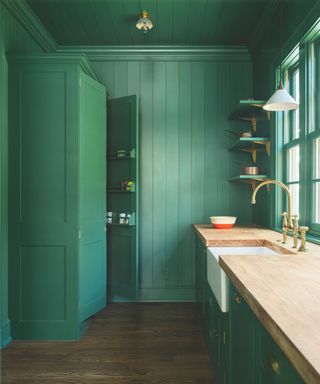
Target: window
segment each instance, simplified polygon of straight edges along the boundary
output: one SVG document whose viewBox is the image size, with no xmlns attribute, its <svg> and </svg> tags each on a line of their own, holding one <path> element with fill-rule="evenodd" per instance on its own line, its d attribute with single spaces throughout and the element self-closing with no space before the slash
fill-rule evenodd
<svg viewBox="0 0 320 384">
<path fill-rule="evenodd" d="M 283 159 L 284 180 L 292 194 L 292 214 L 299 214 L 299 210 L 300 206 L 299 202 L 300 196 L 300 132 L 299 109 L 284 113 L 283 120 L 283 133 L 284 141 L 283 150 L 284 154 Z M 285 70 L 284 76 L 285 80 L 285 86 L 294 98 L 299 102 L 300 97 L 299 76 L 300 75 L 299 66 L 298 55 L 295 54 L 289 66 Z M 283 211 L 285 208 L 285 202 L 282 201 Z"/>
<path fill-rule="evenodd" d="M 299 178 L 300 173 L 299 169 L 300 155 L 300 149 L 299 145 L 295 145 L 295 146 L 288 149 L 287 154 L 287 173 L 286 182 L 292 194 L 292 214 L 299 214 L 299 192 L 300 184 L 299 186 L 300 176 Z"/>
<path fill-rule="evenodd" d="M 300 225 L 307 225 L 310 229 L 309 234 L 320 238 L 320 18 L 317 23 L 296 49 L 282 62 L 284 84 L 291 94 L 300 104 L 300 109 L 277 114 L 276 122 L 277 126 L 277 144 L 281 149 L 277 154 L 276 165 L 276 177 L 285 182 L 292 194 L 292 204 L 293 214 L 300 214 Z M 286 197 L 280 192 L 276 197 L 276 225 L 280 225 L 279 208 L 286 211 Z M 299 56 L 304 59 L 299 60 Z"/>
<path fill-rule="evenodd" d="M 312 208 L 313 218 L 313 222 L 316 224 L 320 224 L 320 139 L 319 137 L 315 139 L 314 144 L 315 164 L 314 171 L 314 175 L 312 180 L 313 200 L 313 205 L 312 203 L 313 209 Z"/>
</svg>

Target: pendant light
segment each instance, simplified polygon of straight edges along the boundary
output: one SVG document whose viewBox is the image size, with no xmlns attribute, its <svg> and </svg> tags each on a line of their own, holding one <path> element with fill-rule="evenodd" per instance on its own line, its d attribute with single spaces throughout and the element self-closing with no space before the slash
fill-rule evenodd
<svg viewBox="0 0 320 384">
<path fill-rule="evenodd" d="M 282 62 L 283 58 L 283 0 L 281 3 L 281 17 L 280 22 L 281 32 L 280 30 L 281 36 L 280 59 L 280 77 L 279 84 L 276 90 L 263 107 L 266 111 L 286 111 L 293 110 L 299 108 L 299 104 L 288 92 L 284 87 L 283 84 Z"/>
<path fill-rule="evenodd" d="M 149 13 L 145 11 L 142 11 L 140 18 L 137 22 L 136 27 L 146 33 L 151 29 L 153 28 L 153 24 L 149 18 Z"/>
</svg>

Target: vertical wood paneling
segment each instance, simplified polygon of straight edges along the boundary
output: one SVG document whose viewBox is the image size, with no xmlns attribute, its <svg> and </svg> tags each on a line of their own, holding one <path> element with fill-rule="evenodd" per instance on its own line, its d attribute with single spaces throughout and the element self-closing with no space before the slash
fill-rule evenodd
<svg viewBox="0 0 320 384">
<path fill-rule="evenodd" d="M 106 84 L 108 84 L 107 89 L 107 93 L 110 98 L 115 97 L 116 91 L 116 82 L 115 69 L 116 63 L 112 62 L 109 62 L 105 63 L 104 77 L 100 79 L 100 81 Z M 100 65 L 103 63 L 97 63 Z M 105 79 L 105 83 L 104 82 L 104 78 Z"/>
<path fill-rule="evenodd" d="M 153 260 L 152 280 L 153 284 L 152 286 L 157 288 L 165 286 L 167 273 L 166 268 L 166 224 L 167 220 L 166 203 L 166 171 L 167 167 L 166 148 L 166 106 L 166 78 L 167 74 L 166 69 L 166 63 L 162 62 L 154 63 L 154 71 L 155 75 L 154 80 L 154 131 L 153 154 L 154 161 L 153 166 L 154 178 L 152 187 L 153 189 L 153 209 L 150 213 L 153 217 L 153 252 L 152 256 Z"/>
<path fill-rule="evenodd" d="M 166 91 L 166 108 L 167 112 L 166 117 L 166 156 L 167 160 L 166 169 L 166 253 L 167 282 L 166 286 L 177 286 L 178 282 L 178 248 L 179 220 L 179 168 L 179 110 L 178 106 L 179 94 L 178 82 L 179 78 L 178 72 L 179 64 L 175 62 L 170 62 L 166 64 L 167 66 L 167 75 L 166 80 L 167 84 Z"/>
<path fill-rule="evenodd" d="M 204 148 L 204 63 L 197 63 L 192 63 L 192 71 L 191 75 L 192 85 L 191 91 L 192 95 L 191 114 L 192 130 L 191 134 L 192 142 L 192 163 L 191 167 L 192 187 L 192 217 L 195 222 L 198 223 L 204 222 L 204 155 L 205 157 Z"/>
<path fill-rule="evenodd" d="M 139 187 L 140 207 L 140 215 L 143 219 L 140 222 L 140 246 L 141 252 L 139 256 L 141 261 L 140 268 L 141 273 L 140 278 L 140 282 L 142 286 L 152 286 L 153 244 L 152 230 L 153 222 L 153 143 L 154 139 L 153 128 L 153 111 L 154 103 L 153 99 L 154 73 L 153 63 L 144 61 L 141 65 L 141 72 L 140 76 L 141 82 L 141 92 L 140 97 L 141 103 L 140 126 L 140 183 Z"/>
<path fill-rule="evenodd" d="M 218 202 L 216 190 L 219 186 L 218 177 L 218 167 L 216 166 L 219 160 L 216 151 L 212 151 L 212 148 L 216 148 L 219 144 L 216 126 L 217 128 L 217 119 L 218 109 L 216 99 L 216 91 L 212 84 L 217 84 L 217 70 L 218 64 L 214 63 L 205 63 L 204 73 L 205 79 L 204 91 L 205 135 L 204 151 L 205 159 L 205 172 L 204 207 L 205 217 L 209 217 L 215 214 L 211 207 L 218 207 Z"/>
<path fill-rule="evenodd" d="M 190 286 L 193 282 L 193 266 L 194 258 L 191 251 L 193 243 L 193 238 L 192 229 L 190 225 L 192 221 L 192 212 L 191 208 L 192 196 L 191 190 L 192 186 L 191 168 L 192 160 L 191 120 L 191 102 L 192 98 L 191 85 L 191 63 L 180 63 L 179 66 L 179 148 L 179 211 L 179 264 L 178 269 L 179 285 L 184 286 Z"/>
<path fill-rule="evenodd" d="M 149 62 L 128 61 L 127 63 L 93 63 L 112 97 L 124 96 L 124 92 L 139 94 L 140 100 L 140 285 L 141 299 L 189 299 L 194 297 L 194 264 L 192 223 L 209 222 L 209 215 L 236 214 L 240 223 L 251 222 L 250 190 L 247 186 L 228 182 L 228 178 L 240 170 L 237 158 L 227 150 L 232 141 L 224 129 L 238 128 L 228 121 L 228 116 L 240 98 L 250 97 L 252 89 L 251 76 L 251 64 L 239 62 L 167 62 L 163 61 Z M 242 159 L 250 159 L 244 154 Z"/>
<path fill-rule="evenodd" d="M 115 94 L 119 97 L 125 96 L 128 95 L 128 63 L 124 62 L 116 62 L 115 65 Z"/>
<path fill-rule="evenodd" d="M 128 77 L 127 75 L 128 83 L 128 94 L 131 95 L 135 94 L 140 95 L 141 93 L 141 64 L 138 62 L 130 62 L 132 63 L 128 63 Z M 139 106 L 140 108 L 140 100 L 138 100 Z"/>
</svg>

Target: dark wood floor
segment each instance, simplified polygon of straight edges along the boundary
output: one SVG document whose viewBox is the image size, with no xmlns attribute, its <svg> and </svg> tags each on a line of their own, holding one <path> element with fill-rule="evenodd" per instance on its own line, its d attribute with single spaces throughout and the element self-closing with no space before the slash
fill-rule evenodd
<svg viewBox="0 0 320 384">
<path fill-rule="evenodd" d="M 201 328 L 201 324 L 196 305 L 191 303 L 164 303 L 162 304 L 112 304 L 93 318 L 89 328 L 81 341 L 77 342 L 35 342 L 15 341 L 2 351 L 1 384 L 61 384 L 65 383 L 92 384 L 213 384 L 211 369 Z"/>
</svg>

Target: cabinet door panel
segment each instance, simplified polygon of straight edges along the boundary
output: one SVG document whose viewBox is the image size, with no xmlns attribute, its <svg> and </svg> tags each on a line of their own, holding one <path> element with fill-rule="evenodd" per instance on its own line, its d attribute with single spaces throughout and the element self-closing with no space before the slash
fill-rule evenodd
<svg viewBox="0 0 320 384">
<path fill-rule="evenodd" d="M 233 287 L 231 287 L 231 304 L 230 302 L 231 314 L 230 334 L 231 340 L 231 358 L 230 362 L 231 366 L 231 383 L 234 384 L 244 383 L 249 384 L 256 384 L 256 352 L 255 354 L 256 349 L 255 345 L 256 337 L 257 321 L 253 313 L 249 307 Z"/>
<path fill-rule="evenodd" d="M 261 325 L 260 336 L 260 361 L 259 384 L 303 384 L 304 382 L 299 375 L 295 369 L 265 329 Z"/>
<path fill-rule="evenodd" d="M 135 240 L 136 232 L 134 227 L 129 228 L 113 227 L 109 230 L 108 252 L 109 256 L 108 263 L 108 285 L 110 290 L 109 294 L 113 297 L 117 297 L 117 296 L 126 298 L 135 296 L 137 269 L 135 253 Z"/>
<path fill-rule="evenodd" d="M 9 222 L 9 237 L 10 265 L 9 272 L 10 318 L 12 322 L 12 337 L 17 338 L 40 339 L 69 339 L 77 337 L 78 333 L 75 329 L 78 319 L 77 252 L 76 203 L 77 194 L 76 171 L 77 167 L 76 128 L 74 114 L 76 109 L 75 90 L 76 80 L 74 66 L 38 63 L 27 64 L 10 61 L 9 92 Z"/>
<path fill-rule="evenodd" d="M 80 101 L 80 125 L 79 174 L 79 229 L 80 233 L 79 250 L 79 281 L 80 321 L 83 321 L 104 307 L 106 303 L 106 242 L 105 223 L 106 201 L 106 110 L 106 95 L 105 88 L 85 74 L 81 74 Z"/>
</svg>

